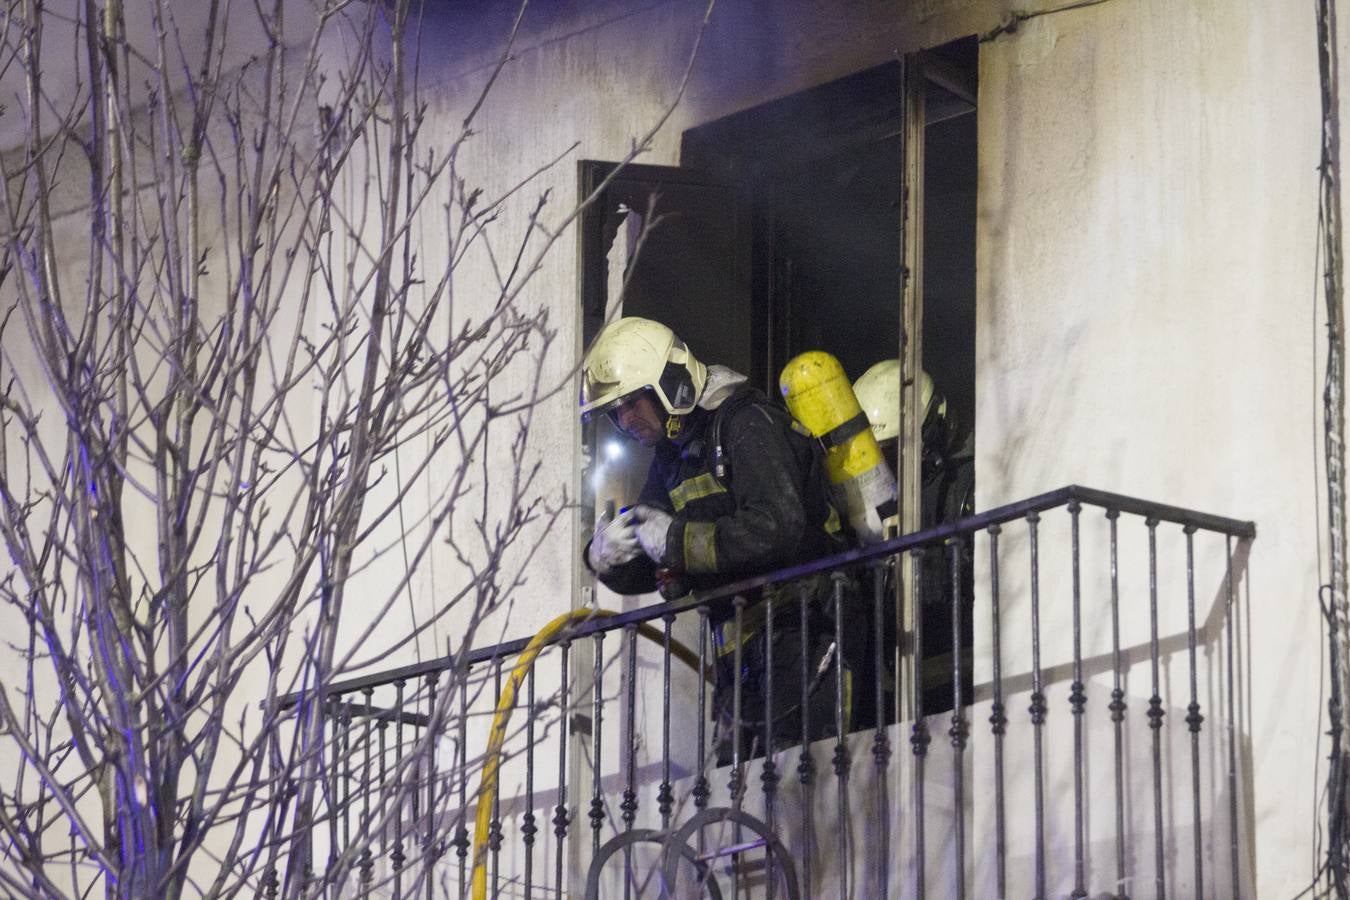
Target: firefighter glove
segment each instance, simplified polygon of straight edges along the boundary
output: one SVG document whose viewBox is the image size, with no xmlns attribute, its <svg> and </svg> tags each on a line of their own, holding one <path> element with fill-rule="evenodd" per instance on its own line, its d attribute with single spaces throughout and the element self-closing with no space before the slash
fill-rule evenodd
<svg viewBox="0 0 1350 900">
<path fill-rule="evenodd" d="M 638 505 L 634 510 L 638 521 L 637 536 L 643 551 L 655 562 L 659 564 L 663 563 L 666 552 L 668 532 L 672 521 L 671 515 L 657 508 L 645 505 Z"/>
<path fill-rule="evenodd" d="M 599 520 L 588 552 L 588 561 L 594 572 L 602 575 L 637 557 L 642 551 L 639 541 L 635 510 L 630 508 L 611 520 L 604 516 Z"/>
</svg>

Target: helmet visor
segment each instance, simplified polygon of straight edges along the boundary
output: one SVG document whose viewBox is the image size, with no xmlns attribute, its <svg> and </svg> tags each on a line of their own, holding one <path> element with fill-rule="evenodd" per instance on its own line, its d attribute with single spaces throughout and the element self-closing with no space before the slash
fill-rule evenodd
<svg viewBox="0 0 1350 900">
<path fill-rule="evenodd" d="M 591 395 L 583 388 L 581 417 L 583 422 L 589 422 L 594 415 L 604 414 L 617 426 L 617 415 L 619 408 L 645 392 L 653 392 L 648 385 L 620 394 L 621 386 L 617 383 L 612 382 L 599 384 L 602 389 Z"/>
</svg>

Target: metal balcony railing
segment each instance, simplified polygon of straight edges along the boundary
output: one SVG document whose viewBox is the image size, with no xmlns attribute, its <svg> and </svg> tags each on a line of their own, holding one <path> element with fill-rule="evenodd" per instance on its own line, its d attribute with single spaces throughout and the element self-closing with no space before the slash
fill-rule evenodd
<svg viewBox="0 0 1350 900">
<path fill-rule="evenodd" d="M 1072 485 L 943 526 L 672 602 L 570 621 L 537 640 L 519 639 L 282 698 L 282 706 L 325 718 L 317 804 L 263 883 L 262 895 L 275 897 L 283 886 L 333 896 L 460 897 L 762 896 L 771 897 L 1241 896 L 1251 889 L 1245 746 L 1242 585 L 1253 524 Z M 775 734 L 773 640 L 768 640 L 762 741 L 717 743 L 711 718 L 714 609 L 731 604 L 732 671 L 741 672 L 740 639 L 747 615 L 758 614 L 768 635 L 790 601 L 781 597 L 755 613 L 762 589 L 820 575 L 831 577 L 834 658 L 846 659 L 850 640 L 896 628 L 887 606 L 899 597 L 899 644 L 868 638 L 870 692 L 866 731 L 847 734 L 846 679 L 834 679 L 833 721 L 824 740 L 802 715 L 799 734 Z M 937 609 L 952 647 L 909 679 L 883 655 L 908 655 Z M 923 572 L 937 553 L 950 580 L 935 603 Z M 801 709 L 820 662 L 800 640 Z M 731 697 L 732 734 L 742 734 L 740 680 Z M 845 591 L 865 583 L 865 601 L 846 602 Z M 799 622 L 818 621 L 801 592 Z M 933 715 L 934 683 L 950 696 Z M 293 784 L 272 801 L 281 808 L 296 796 Z"/>
</svg>

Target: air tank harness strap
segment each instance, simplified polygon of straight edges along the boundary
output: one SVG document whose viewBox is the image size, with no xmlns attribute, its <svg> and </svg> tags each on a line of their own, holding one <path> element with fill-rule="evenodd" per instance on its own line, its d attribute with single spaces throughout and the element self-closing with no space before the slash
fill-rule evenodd
<svg viewBox="0 0 1350 900">
<path fill-rule="evenodd" d="M 864 412 L 859 413 L 819 437 L 819 440 L 826 450 L 842 445 L 854 437 L 869 429 L 870 425 Z"/>
</svg>

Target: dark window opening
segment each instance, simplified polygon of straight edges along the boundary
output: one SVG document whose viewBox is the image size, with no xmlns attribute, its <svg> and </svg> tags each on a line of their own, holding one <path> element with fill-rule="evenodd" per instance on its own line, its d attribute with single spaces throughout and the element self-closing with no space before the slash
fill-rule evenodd
<svg viewBox="0 0 1350 900">
<path fill-rule="evenodd" d="M 899 356 L 903 307 L 906 99 L 904 67 L 894 62 L 691 129 L 684 136 L 681 167 L 628 166 L 583 221 L 582 291 L 588 344 L 611 311 L 628 262 L 633 225 L 654 204 L 663 223 L 646 238 L 624 296 L 624 315 L 646 315 L 669 324 L 705 362 L 724 363 L 745 373 L 771 396 L 778 395 L 778 373 L 791 357 L 808 350 L 825 350 L 837 356 L 852 381 L 877 361 Z M 975 394 L 976 43 L 972 37 L 923 54 L 921 184 L 910 187 L 921 208 L 922 288 L 922 365 L 946 400 L 948 416 L 973 454 Z M 925 713 L 952 708 L 950 603 L 925 605 Z M 606 456 L 606 424 L 588 428 L 590 505 L 624 504 L 642 478 Z M 970 507 L 934 502 L 921 503 L 920 528 L 951 520 Z M 922 577 L 924 593 L 950 592 L 950 577 L 937 578 L 937 558 Z M 582 191 L 589 192 L 610 169 L 603 163 L 582 163 Z M 969 614 L 960 643 L 970 650 Z M 627 464 L 645 471 L 645 459 Z"/>
</svg>

